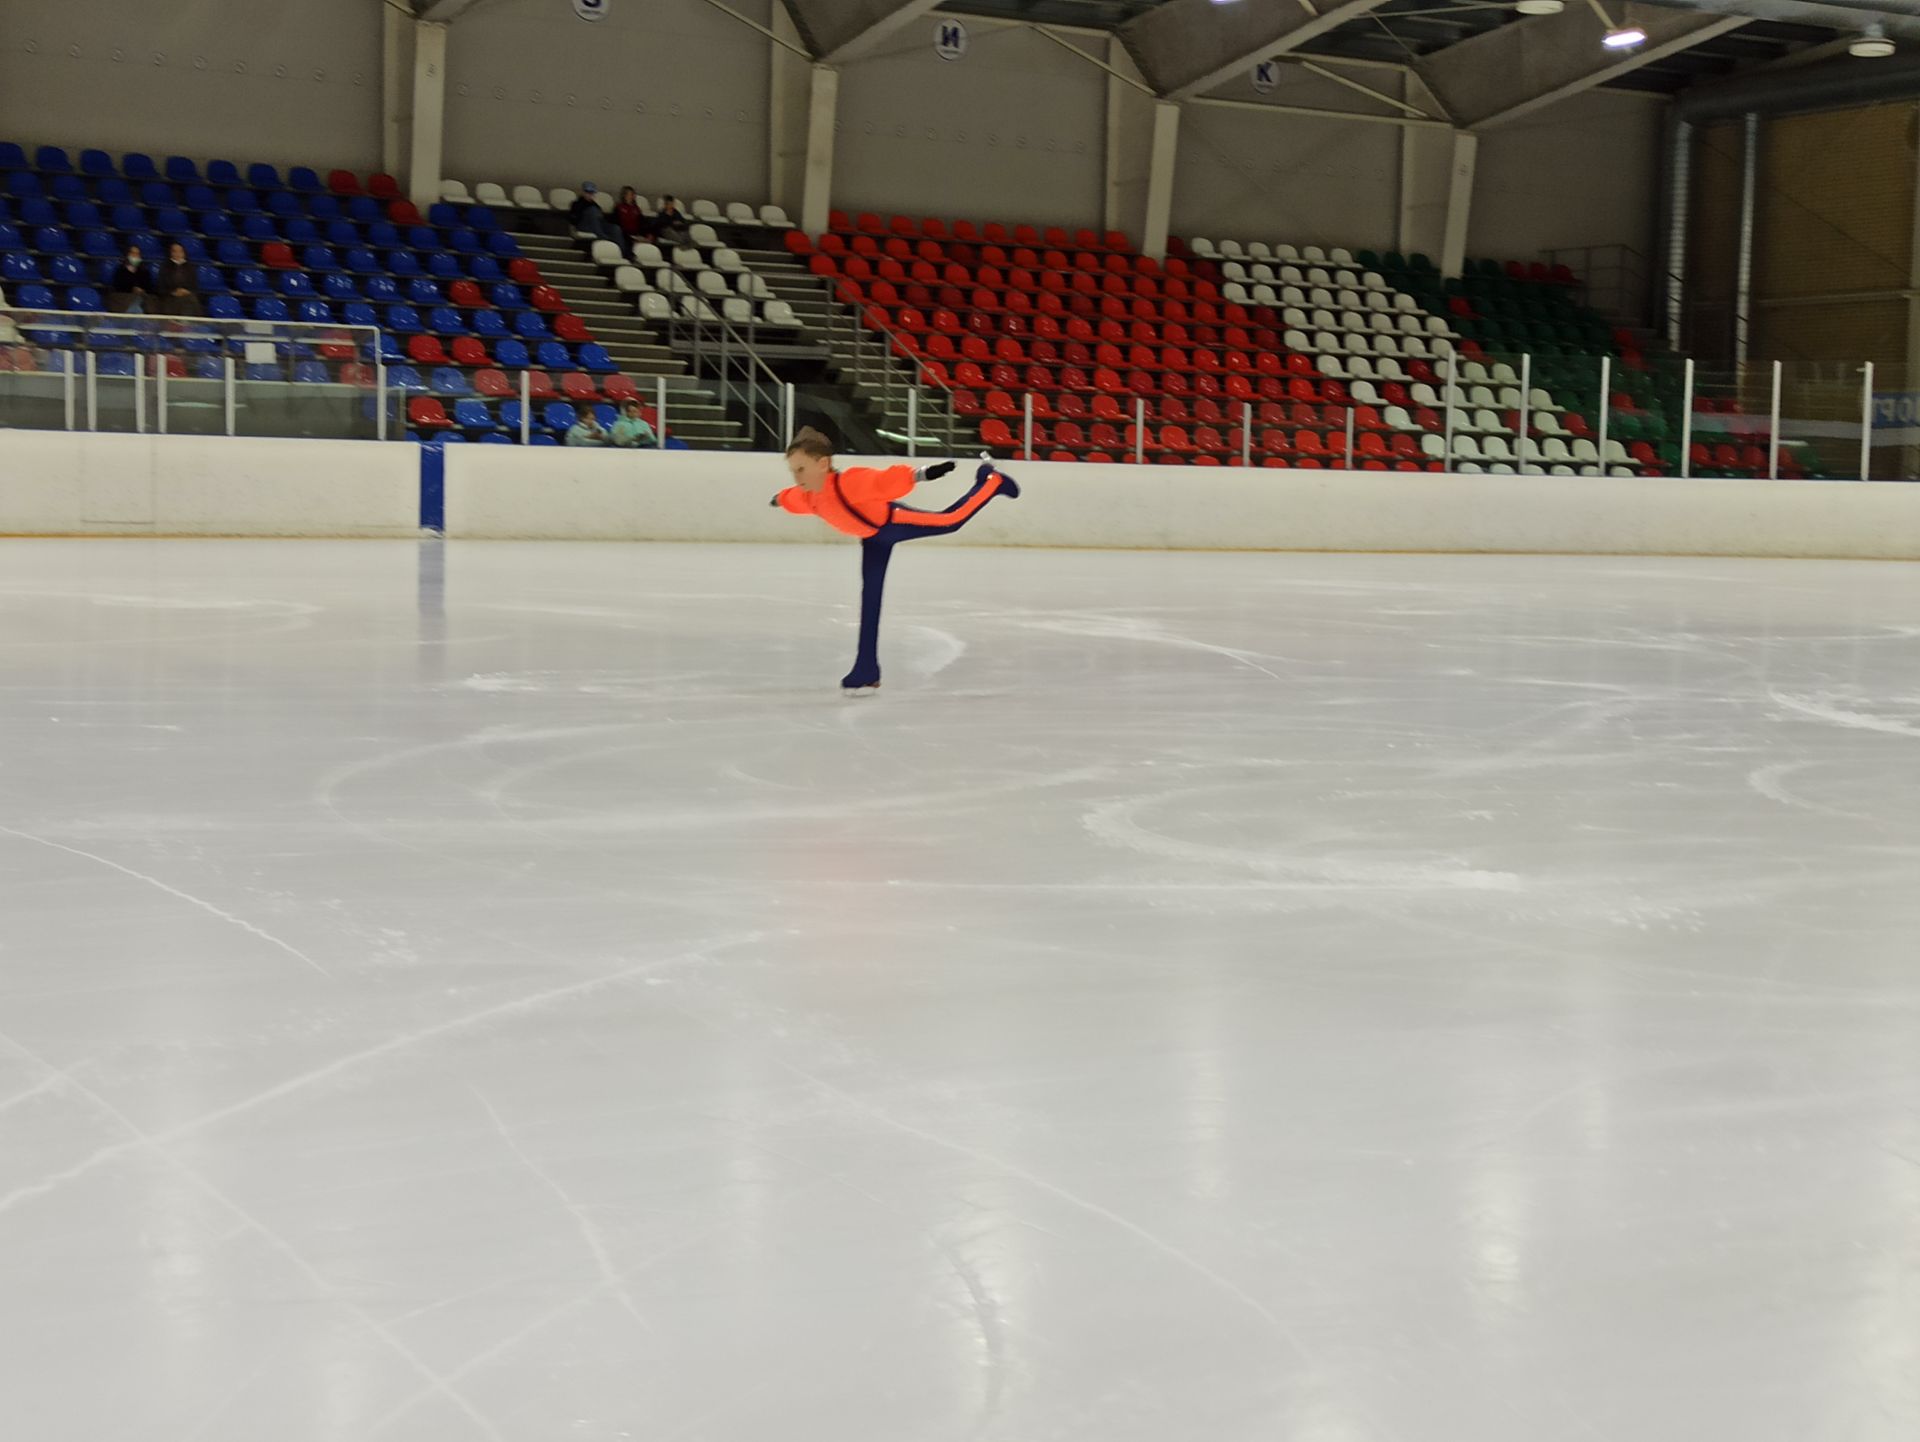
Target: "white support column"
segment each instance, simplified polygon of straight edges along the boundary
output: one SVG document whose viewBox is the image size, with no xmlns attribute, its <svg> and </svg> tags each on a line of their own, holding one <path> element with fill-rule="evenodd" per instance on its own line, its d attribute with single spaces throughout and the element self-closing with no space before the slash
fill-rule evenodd
<svg viewBox="0 0 1920 1442">
<path fill-rule="evenodd" d="M 807 61 L 781 41 L 799 47 L 802 39 L 785 5 L 777 2 L 771 6 L 774 37 L 769 39 L 769 199 L 792 213 L 800 208 L 806 151 L 809 75 Z"/>
<path fill-rule="evenodd" d="M 1164 259 L 1166 254 L 1177 152 L 1180 106 L 1173 101 L 1155 101 L 1151 154 L 1141 252 L 1157 260 Z"/>
<path fill-rule="evenodd" d="M 1452 156 L 1452 136 L 1443 128 L 1410 125 L 1399 128 L 1399 199 L 1395 248 L 1406 254 L 1422 253 L 1437 257 L 1443 250 L 1449 170 Z M 1417 74 L 1409 70 L 1403 77 L 1402 95 L 1405 102 L 1437 115 L 1440 106 Z"/>
<path fill-rule="evenodd" d="M 1127 192 L 1140 181 L 1138 169 L 1129 174 L 1131 150 L 1128 144 L 1129 135 L 1138 133 L 1138 120 L 1131 128 L 1128 123 L 1130 104 L 1143 108 L 1147 98 L 1121 78 L 1128 74 L 1140 80 L 1140 72 L 1117 33 L 1109 38 L 1106 51 L 1107 63 L 1111 69 L 1106 78 L 1105 165 L 1103 224 L 1106 230 L 1130 230 Z"/>
<path fill-rule="evenodd" d="M 1477 159 L 1478 135 L 1461 130 L 1454 133 L 1440 265 L 1443 276 L 1457 279 L 1463 270 Z"/>
<path fill-rule="evenodd" d="M 818 235 L 826 231 L 831 203 L 839 72 L 826 64 L 812 65 L 800 226 L 808 235 Z"/>
<path fill-rule="evenodd" d="M 397 177 L 404 173 L 408 160 L 408 129 L 411 111 L 410 99 L 412 24 L 408 17 L 393 5 L 384 5 L 383 9 L 382 127 L 381 170 Z"/>
<path fill-rule="evenodd" d="M 422 209 L 438 201 L 442 175 L 445 103 L 445 63 L 448 26 L 443 22 L 416 21 L 413 26 L 414 44 L 411 125 L 407 187 L 411 199 Z"/>
</svg>

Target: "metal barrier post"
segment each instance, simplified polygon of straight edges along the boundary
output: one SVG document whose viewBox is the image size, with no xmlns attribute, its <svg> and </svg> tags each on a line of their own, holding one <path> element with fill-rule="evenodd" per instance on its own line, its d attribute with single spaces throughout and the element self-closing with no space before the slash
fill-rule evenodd
<svg viewBox="0 0 1920 1442">
<path fill-rule="evenodd" d="M 656 440 L 658 449 L 666 449 L 667 426 L 666 379 L 664 375 L 656 377 Z"/>
<path fill-rule="evenodd" d="M 230 437 L 236 435 L 236 399 L 234 359 L 230 350 L 224 355 L 224 408 L 225 434 Z"/>
<path fill-rule="evenodd" d="M 1783 362 L 1777 359 L 1772 364 L 1768 465 L 1769 480 L 1777 480 L 1780 443 L 1780 424 L 1782 389 Z"/>
<path fill-rule="evenodd" d="M 169 359 L 164 356 L 156 356 L 156 395 L 157 433 L 164 436 L 168 434 L 167 388 L 169 376 Z"/>
<path fill-rule="evenodd" d="M 1530 421 L 1531 357 L 1529 352 L 1522 355 L 1520 379 L 1520 405 L 1518 409 L 1518 433 L 1517 442 L 1520 473 L 1525 474 L 1529 457 L 1528 453 L 1530 442 Z"/>
<path fill-rule="evenodd" d="M 1860 479 L 1871 480 L 1871 450 L 1873 415 L 1873 386 L 1874 364 L 1868 361 L 1863 367 L 1862 406 L 1862 432 L 1860 448 Z"/>
<path fill-rule="evenodd" d="M 1026 392 L 1024 398 L 1023 459 L 1030 462 L 1033 458 L 1033 397 L 1031 392 Z"/>
<path fill-rule="evenodd" d="M 1242 435 L 1242 466 L 1251 468 L 1252 405 L 1244 399 L 1241 403 Z"/>
<path fill-rule="evenodd" d="M 1445 358 L 1447 366 L 1444 405 L 1443 469 L 1452 471 L 1455 432 L 1456 354 L 1449 344 Z"/>
<path fill-rule="evenodd" d="M 1350 471 L 1354 468 L 1354 460 L 1356 421 L 1356 410 L 1351 405 L 1347 408 L 1345 430 L 1345 468 Z"/>
<path fill-rule="evenodd" d="M 907 452 L 909 459 L 916 459 L 918 451 L 918 386 L 909 389 L 907 401 L 908 435 Z"/>
<path fill-rule="evenodd" d="M 1691 441 L 1693 425 L 1695 374 L 1695 363 L 1692 357 L 1686 357 L 1683 368 L 1683 407 L 1680 452 L 1680 478 L 1685 479 L 1690 478 L 1691 460 Z"/>
<path fill-rule="evenodd" d="M 86 353 L 86 393 L 87 431 L 92 432 L 97 430 L 97 376 L 96 353 L 90 349 Z"/>
<path fill-rule="evenodd" d="M 795 433 L 797 412 L 795 384 L 787 381 L 784 385 L 784 423 L 781 435 L 777 438 L 783 446 Z"/>
<path fill-rule="evenodd" d="M 1135 464 L 1144 464 L 1145 412 L 1145 399 L 1137 396 L 1136 401 L 1135 432 Z"/>
<path fill-rule="evenodd" d="M 531 444 L 531 370 L 523 370 L 521 377 L 520 443 L 524 446 Z"/>
<path fill-rule="evenodd" d="M 63 378 L 63 387 L 65 422 L 65 428 L 69 431 L 75 430 L 76 418 L 75 369 L 75 355 L 71 352 L 60 352 Z"/>
<path fill-rule="evenodd" d="M 1611 357 L 1605 354 L 1601 358 L 1599 403 L 1598 410 L 1598 465 L 1597 474 L 1603 477 L 1609 474 L 1607 452 L 1610 412 Z"/>
<path fill-rule="evenodd" d="M 389 432 L 387 369 L 376 337 L 375 348 L 375 363 L 377 412 L 376 417 L 376 435 L 378 440 L 387 441 Z"/>
<path fill-rule="evenodd" d="M 134 379 L 134 402 L 136 434 L 146 434 L 146 375 L 147 357 L 145 353 L 141 353 L 135 366 Z"/>
</svg>

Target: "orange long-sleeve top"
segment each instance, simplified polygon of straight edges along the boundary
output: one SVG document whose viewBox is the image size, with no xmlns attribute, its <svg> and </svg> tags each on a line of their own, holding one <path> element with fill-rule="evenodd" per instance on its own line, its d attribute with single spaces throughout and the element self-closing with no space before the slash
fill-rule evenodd
<svg viewBox="0 0 1920 1442">
<path fill-rule="evenodd" d="M 903 464 L 882 468 L 856 467 L 830 472 L 824 485 L 816 492 L 792 485 L 776 494 L 777 504 L 790 513 L 816 516 L 840 532 L 862 539 L 873 536 L 887 522 L 892 502 L 910 493 L 916 481 L 915 467 Z"/>
</svg>

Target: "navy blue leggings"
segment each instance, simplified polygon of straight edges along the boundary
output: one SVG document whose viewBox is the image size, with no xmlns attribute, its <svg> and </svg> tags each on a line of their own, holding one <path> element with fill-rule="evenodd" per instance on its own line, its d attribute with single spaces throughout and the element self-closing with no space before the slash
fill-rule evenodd
<svg viewBox="0 0 1920 1442">
<path fill-rule="evenodd" d="M 877 644 L 886 575 L 894 546 L 906 540 L 953 533 L 966 524 L 1000 488 L 1004 479 L 996 470 L 948 507 L 936 512 L 895 505 L 889 507 L 888 522 L 861 543 L 862 600 L 857 657 L 853 668 L 843 680 L 843 687 L 852 688 L 878 685 L 880 678 Z"/>
</svg>

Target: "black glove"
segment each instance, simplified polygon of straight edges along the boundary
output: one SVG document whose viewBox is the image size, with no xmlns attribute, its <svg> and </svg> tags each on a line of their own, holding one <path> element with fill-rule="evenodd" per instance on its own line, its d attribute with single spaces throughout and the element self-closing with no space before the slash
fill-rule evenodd
<svg viewBox="0 0 1920 1442">
<path fill-rule="evenodd" d="M 769 502 L 770 507 L 775 508 L 779 508 L 781 503 L 780 502 L 778 494 L 776 494 Z"/>
<path fill-rule="evenodd" d="M 929 480 L 941 478 L 955 469 L 955 463 L 947 461 L 926 467 L 923 473 L 925 478 Z"/>
</svg>

